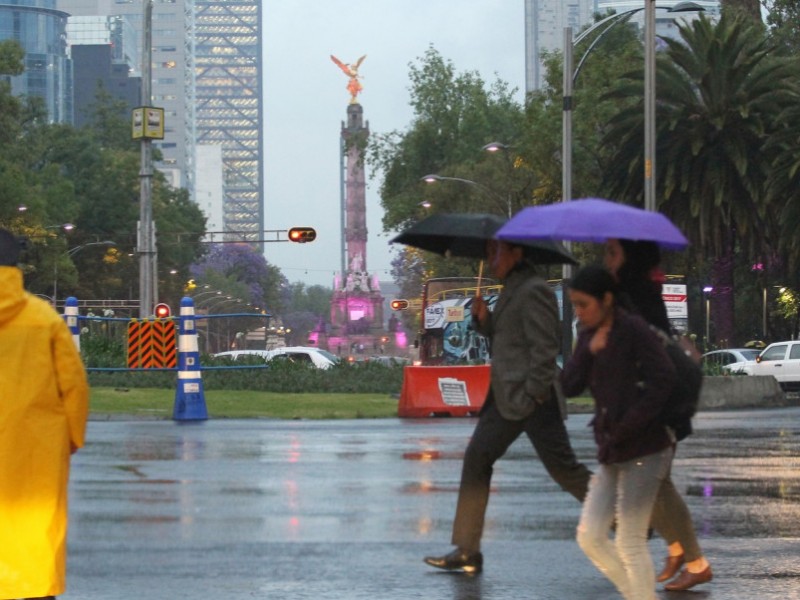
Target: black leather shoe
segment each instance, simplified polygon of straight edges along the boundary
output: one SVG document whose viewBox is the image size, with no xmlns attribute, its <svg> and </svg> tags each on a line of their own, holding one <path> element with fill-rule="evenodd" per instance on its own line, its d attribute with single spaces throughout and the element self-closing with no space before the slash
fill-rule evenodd
<svg viewBox="0 0 800 600">
<path fill-rule="evenodd" d="M 471 574 L 477 574 L 482 571 L 483 559 L 481 552 L 467 552 L 457 548 L 448 554 L 438 557 L 429 556 L 424 558 L 424 562 L 431 566 L 445 570 L 452 571 L 459 571 Z"/>
</svg>

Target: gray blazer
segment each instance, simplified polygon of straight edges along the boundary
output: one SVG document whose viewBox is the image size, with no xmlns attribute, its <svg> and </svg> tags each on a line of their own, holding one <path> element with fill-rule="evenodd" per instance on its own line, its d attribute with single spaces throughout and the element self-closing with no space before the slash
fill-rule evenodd
<svg viewBox="0 0 800 600">
<path fill-rule="evenodd" d="M 477 329 L 491 339 L 491 391 L 501 415 L 508 420 L 520 420 L 529 416 L 537 406 L 552 398 L 557 377 L 557 356 L 560 350 L 560 329 L 556 296 L 546 282 L 535 274 L 532 268 L 523 264 L 515 268 L 508 276 L 494 310 L 486 321 Z"/>
</svg>

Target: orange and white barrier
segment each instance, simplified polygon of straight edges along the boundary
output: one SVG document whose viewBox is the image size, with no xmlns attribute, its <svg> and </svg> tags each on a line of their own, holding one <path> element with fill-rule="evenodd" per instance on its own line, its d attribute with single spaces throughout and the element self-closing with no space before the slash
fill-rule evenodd
<svg viewBox="0 0 800 600">
<path fill-rule="evenodd" d="M 433 416 L 476 416 L 483 405 L 489 388 L 490 376 L 490 365 L 470 365 L 468 366 L 409 366 L 404 368 L 404 376 L 398 409 L 398 416 L 404 418 L 417 418 Z"/>
</svg>

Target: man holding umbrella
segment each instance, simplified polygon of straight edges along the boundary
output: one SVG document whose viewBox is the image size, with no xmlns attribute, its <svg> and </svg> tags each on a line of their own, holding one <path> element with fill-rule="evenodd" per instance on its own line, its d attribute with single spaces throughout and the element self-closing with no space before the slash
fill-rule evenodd
<svg viewBox="0 0 800 600">
<path fill-rule="evenodd" d="M 456 549 L 442 556 L 424 558 L 428 565 L 447 570 L 478 574 L 482 569 L 483 561 L 480 545 L 494 464 L 522 433 L 526 434 L 551 477 L 564 489 L 580 501 L 584 500 L 591 472 L 576 459 L 567 434 L 555 387 L 557 372 L 556 358 L 560 348 L 560 328 L 557 301 L 554 293 L 543 279 L 536 275 L 531 257 L 534 249 L 508 241 L 489 241 L 489 263 L 492 273 L 505 284 L 494 310 L 491 314 L 482 298 L 476 297 L 472 304 L 472 314 L 480 332 L 490 338 L 492 351 L 491 385 L 477 425 L 465 454 L 452 537 Z"/>
</svg>

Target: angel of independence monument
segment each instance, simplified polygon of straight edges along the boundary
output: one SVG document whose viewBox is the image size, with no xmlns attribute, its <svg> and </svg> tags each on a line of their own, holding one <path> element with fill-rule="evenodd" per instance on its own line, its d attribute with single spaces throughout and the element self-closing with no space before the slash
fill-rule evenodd
<svg viewBox="0 0 800 600">
<path fill-rule="evenodd" d="M 405 336 L 396 324 L 389 332 L 384 326 L 383 297 L 381 293 L 377 274 L 370 274 L 367 265 L 366 189 L 364 165 L 364 153 L 369 133 L 368 123 L 363 121 L 363 109 L 356 99 L 362 88 L 357 70 L 366 56 L 349 65 L 332 56 L 332 61 L 343 70 L 348 77 L 347 89 L 351 96 L 347 111 L 347 121 L 343 122 L 340 135 L 342 158 L 342 231 L 341 270 L 335 274 L 329 327 L 319 326 L 310 336 L 319 346 L 339 355 L 356 355 L 397 354 L 398 346 L 405 350 Z"/>
</svg>

